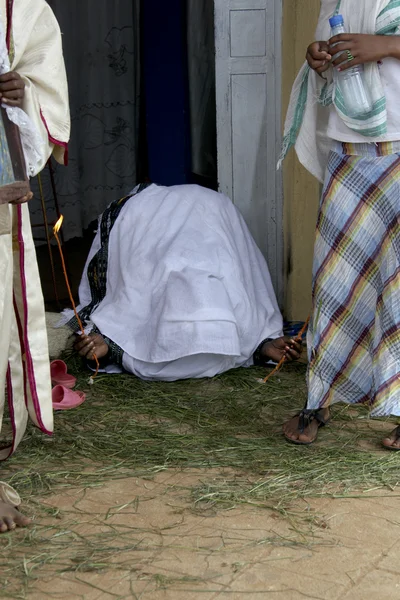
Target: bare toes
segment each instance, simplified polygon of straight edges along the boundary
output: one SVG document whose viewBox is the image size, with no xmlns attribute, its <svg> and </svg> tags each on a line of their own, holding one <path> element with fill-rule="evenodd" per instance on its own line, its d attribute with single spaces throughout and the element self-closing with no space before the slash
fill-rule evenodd
<svg viewBox="0 0 400 600">
<path fill-rule="evenodd" d="M 15 529 L 16 528 L 16 524 L 13 519 L 14 518 L 8 517 L 4 517 L 4 523 L 9 531 L 11 531 Z"/>
<path fill-rule="evenodd" d="M 16 526 L 23 527 L 25 527 L 31 524 L 31 519 L 27 517 L 18 511 L 17 510 L 17 515 L 14 519 Z"/>
</svg>

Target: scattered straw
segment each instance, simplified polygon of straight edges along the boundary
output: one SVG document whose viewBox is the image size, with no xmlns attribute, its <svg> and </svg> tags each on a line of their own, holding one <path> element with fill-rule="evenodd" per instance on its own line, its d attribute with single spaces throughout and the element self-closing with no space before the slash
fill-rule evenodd
<svg viewBox="0 0 400 600">
<path fill-rule="evenodd" d="M 56 413 L 54 438 L 48 438 L 32 427 L 14 457 L 3 466 L 2 477 L 16 487 L 23 498 L 37 510 L 36 499 L 74 487 L 84 488 L 101 486 L 105 481 L 130 477 L 153 477 L 156 473 L 172 468 L 203 469 L 202 484 L 191 490 L 194 511 L 227 508 L 243 504 L 273 509 L 289 519 L 297 519 L 294 507 L 299 498 L 348 495 L 379 487 L 395 488 L 400 479 L 399 455 L 382 450 L 379 443 L 384 432 L 391 430 L 392 424 L 369 420 L 363 408 L 335 407 L 332 425 L 320 432 L 319 441 L 313 447 L 300 447 L 288 444 L 282 436 L 281 426 L 286 416 L 304 406 L 306 395 L 304 365 L 291 364 L 264 386 L 258 381 L 265 372 L 261 369 L 237 370 L 211 380 L 170 383 L 147 383 L 130 376 L 110 376 L 99 374 L 94 387 L 87 387 L 87 372 L 82 370 L 78 358 L 69 358 L 70 370 L 78 375 L 78 388 L 87 392 L 86 402 L 75 410 Z M 23 533 L 0 538 L 7 566 L 7 581 L 17 577 L 26 584 L 47 569 L 85 571 L 105 569 L 113 552 L 114 542 L 107 546 L 107 536 L 78 538 L 70 531 L 57 530 L 57 510 L 53 515 L 54 525 L 45 532 L 39 524 Z M 227 473 L 224 477 L 207 476 L 207 468 Z M 120 532 L 113 530 L 109 538 L 121 540 Z M 9 590 L 7 583 L 0 588 L 3 598 Z M 74 553 L 73 560 L 64 554 L 67 547 Z M 126 545 L 139 542 L 129 538 Z"/>
</svg>

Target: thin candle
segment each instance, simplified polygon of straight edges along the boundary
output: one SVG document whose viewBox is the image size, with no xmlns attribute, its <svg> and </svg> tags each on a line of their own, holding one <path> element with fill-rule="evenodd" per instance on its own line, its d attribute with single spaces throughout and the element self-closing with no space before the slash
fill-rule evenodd
<svg viewBox="0 0 400 600">
<path fill-rule="evenodd" d="M 60 254 L 65 281 L 69 295 L 70 301 L 81 332 L 85 336 L 85 331 L 83 325 L 76 308 L 71 289 L 67 272 L 61 244 L 58 233 L 63 223 L 64 218 L 62 214 L 54 226 L 53 229 L 54 236 L 57 242 Z M 93 380 L 99 372 L 99 362 L 97 356 L 93 352 L 93 359 L 96 364 L 96 370 L 94 374 L 90 379 L 90 383 L 93 383 Z"/>
<path fill-rule="evenodd" d="M 268 374 L 268 375 L 263 381 L 263 383 L 267 383 L 275 374 L 279 372 L 287 360 L 286 356 L 285 354 L 272 372 Z M 304 325 L 295 340 L 295 341 L 300 342 L 302 341 L 303 334 L 305 333 L 308 327 L 310 320 L 310 316 L 309 316 L 304 324 Z"/>
</svg>

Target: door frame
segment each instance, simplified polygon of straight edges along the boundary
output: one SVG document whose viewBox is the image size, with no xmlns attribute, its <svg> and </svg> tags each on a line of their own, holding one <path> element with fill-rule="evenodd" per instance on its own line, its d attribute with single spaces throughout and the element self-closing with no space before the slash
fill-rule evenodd
<svg viewBox="0 0 400 600">
<path fill-rule="evenodd" d="M 240 11 L 265 9 L 267 20 L 273 11 L 272 23 L 266 20 L 266 48 L 265 57 L 257 56 L 254 60 L 254 68 L 250 74 L 266 74 L 268 84 L 274 80 L 274 89 L 266 92 L 269 105 L 266 114 L 270 114 L 266 132 L 268 151 L 268 160 L 265 165 L 268 182 L 260 184 L 265 187 L 265 236 L 259 232 L 252 231 L 268 264 L 279 305 L 282 307 L 284 302 L 284 275 L 283 252 L 284 241 L 283 222 L 283 188 L 282 171 L 276 168 L 280 154 L 282 138 L 282 18 L 282 0 L 267 0 L 271 3 L 266 10 L 266 0 L 214 0 L 215 20 L 217 128 L 218 172 L 219 190 L 231 198 L 236 205 L 234 179 L 235 169 L 234 165 L 232 105 L 231 106 L 232 73 L 237 73 L 230 53 L 231 35 L 230 18 L 223 17 L 223 11 Z M 263 203 L 260 196 L 256 202 Z M 251 203 L 252 198 L 247 198 L 246 202 Z M 250 217 L 248 224 L 252 230 Z"/>
</svg>

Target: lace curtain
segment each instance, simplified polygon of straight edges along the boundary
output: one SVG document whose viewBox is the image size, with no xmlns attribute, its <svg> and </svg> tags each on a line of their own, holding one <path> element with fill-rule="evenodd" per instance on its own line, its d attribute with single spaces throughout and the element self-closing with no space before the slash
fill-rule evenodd
<svg viewBox="0 0 400 600">
<path fill-rule="evenodd" d="M 104 209 L 110 202 L 124 195 L 135 186 L 137 178 L 140 97 L 139 38 L 139 0 L 86 0 L 82 2 L 70 2 L 63 0 L 48 0 L 59 21 L 62 32 L 65 58 L 69 82 L 72 126 L 68 168 L 54 164 L 55 182 L 61 209 L 65 218 L 63 230 L 66 239 L 82 235 L 83 231 Z M 53 198 L 48 168 L 41 175 L 49 221 L 55 218 Z M 36 179 L 32 185 L 35 197 L 30 204 L 32 224 L 43 222 L 38 183 Z"/>
</svg>

